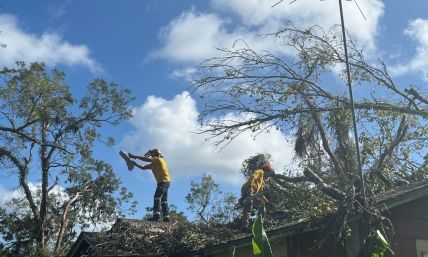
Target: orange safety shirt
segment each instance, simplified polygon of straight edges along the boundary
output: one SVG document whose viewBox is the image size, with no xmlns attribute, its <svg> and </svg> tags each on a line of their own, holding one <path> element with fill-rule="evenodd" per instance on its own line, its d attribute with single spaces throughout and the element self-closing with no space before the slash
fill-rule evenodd
<svg viewBox="0 0 428 257">
<path fill-rule="evenodd" d="M 250 189 L 252 194 L 255 194 L 260 191 L 263 190 L 264 186 L 264 171 L 261 169 L 256 169 L 256 170 L 252 172 L 252 173 L 248 179 L 243 186 L 242 189 Z"/>
<path fill-rule="evenodd" d="M 170 178 L 167 165 L 163 158 L 157 157 L 152 157 L 151 168 L 154 175 L 156 179 L 157 183 L 164 182 L 170 182 Z"/>
</svg>

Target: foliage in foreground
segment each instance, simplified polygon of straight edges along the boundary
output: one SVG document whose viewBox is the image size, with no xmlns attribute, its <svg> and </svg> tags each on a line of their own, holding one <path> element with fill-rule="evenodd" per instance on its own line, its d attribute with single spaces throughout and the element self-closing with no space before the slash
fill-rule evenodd
<svg viewBox="0 0 428 257">
<path fill-rule="evenodd" d="M 366 240 L 365 245 L 364 251 L 365 253 L 365 257 L 392 257 L 394 256 L 394 252 L 392 250 L 390 245 L 386 240 L 379 230 L 376 231 L 376 232 L 369 235 Z"/>
</svg>

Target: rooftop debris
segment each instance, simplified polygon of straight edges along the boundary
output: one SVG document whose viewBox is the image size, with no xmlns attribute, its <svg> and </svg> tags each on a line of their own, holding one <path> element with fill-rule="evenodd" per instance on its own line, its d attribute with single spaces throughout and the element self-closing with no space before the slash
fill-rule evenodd
<svg viewBox="0 0 428 257">
<path fill-rule="evenodd" d="M 119 256 L 176 256 L 185 253 L 229 242 L 233 240 L 239 239 L 251 236 L 251 231 L 241 229 L 239 222 L 227 224 L 184 222 L 179 222 L 161 223 L 142 220 L 120 219 L 111 227 L 110 231 L 97 233 L 87 233 L 86 240 L 92 245 L 83 256 L 91 257 L 112 255 Z M 264 226 L 267 230 L 276 229 L 282 227 L 286 224 L 290 225 L 301 222 L 303 220 L 283 222 L 272 222 L 266 219 Z"/>
<path fill-rule="evenodd" d="M 181 253 L 195 250 L 219 244 L 248 235 L 233 224 L 229 225 L 223 225 L 208 223 L 175 222 L 167 223 L 163 223 L 133 220 L 123 220 L 117 222 L 110 231 L 91 235 L 92 246 L 87 252 L 85 256 L 100 256 L 113 254 L 123 256 L 169 256 L 174 253 Z"/>
</svg>

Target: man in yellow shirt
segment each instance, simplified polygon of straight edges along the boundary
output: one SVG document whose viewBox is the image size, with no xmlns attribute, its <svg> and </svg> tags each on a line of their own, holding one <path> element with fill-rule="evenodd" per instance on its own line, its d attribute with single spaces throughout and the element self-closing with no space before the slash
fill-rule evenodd
<svg viewBox="0 0 428 257">
<path fill-rule="evenodd" d="M 132 160 L 133 164 L 139 168 L 145 170 L 152 170 L 154 176 L 157 182 L 157 187 L 154 196 L 153 213 L 153 217 L 148 219 L 150 221 L 160 221 L 161 215 L 161 208 L 162 210 L 162 221 L 166 222 L 170 222 L 169 209 L 167 200 L 168 196 L 168 191 L 170 184 L 170 178 L 167 166 L 159 149 L 151 149 L 143 156 L 137 156 L 128 152 L 128 156 L 133 159 L 138 159 L 142 161 L 150 162 L 150 164 L 144 165 L 138 163 Z"/>
<path fill-rule="evenodd" d="M 261 167 L 257 167 L 251 174 L 248 179 L 241 188 L 241 198 L 239 201 L 243 206 L 243 215 L 242 219 L 244 227 L 248 227 L 249 223 L 250 214 L 252 213 L 253 209 L 253 199 L 246 201 L 245 199 L 263 191 L 264 187 L 264 178 L 274 174 L 274 170 L 269 163 L 264 163 Z M 269 202 L 264 195 L 260 195 L 262 196 L 256 198 L 256 203 L 258 206 L 260 214 L 264 215 L 265 211 L 265 204 Z"/>
</svg>

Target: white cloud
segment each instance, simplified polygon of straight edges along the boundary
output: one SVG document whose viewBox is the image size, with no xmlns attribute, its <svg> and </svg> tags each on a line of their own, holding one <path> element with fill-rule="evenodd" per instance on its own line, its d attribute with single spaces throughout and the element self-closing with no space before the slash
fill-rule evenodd
<svg viewBox="0 0 428 257">
<path fill-rule="evenodd" d="M 223 19 L 214 13 L 199 13 L 194 10 L 190 10 L 170 22 L 166 27 L 162 28 L 160 35 L 161 40 L 164 44 L 164 46 L 151 54 L 149 58 L 163 58 L 178 62 L 187 62 L 196 63 L 200 62 L 205 58 L 213 57 L 217 52 L 217 48 L 231 47 L 236 40 L 244 39 L 253 43 L 256 36 L 252 33 L 247 33 L 243 27 L 240 28 L 236 27 L 234 31 L 228 31 L 227 27 L 228 21 Z"/>
<path fill-rule="evenodd" d="M 8 14 L 1 14 L 0 17 L 1 31 L 0 42 L 6 44 L 7 48 L 0 48 L 0 65 L 9 66 L 13 66 L 16 61 L 35 62 L 35 61 L 44 62 L 49 65 L 65 64 L 66 65 L 78 65 L 86 67 L 93 72 L 101 71 L 101 67 L 97 63 L 90 55 L 90 52 L 87 46 L 83 45 L 74 45 L 62 39 L 61 35 L 53 33 L 43 33 L 42 35 L 38 35 L 26 32 L 21 29 L 15 16 Z"/>
<path fill-rule="evenodd" d="M 416 53 L 408 63 L 398 65 L 392 68 L 392 73 L 395 75 L 402 75 L 406 73 L 413 72 L 418 72 L 422 73 L 424 79 L 428 81 L 428 20 L 422 19 L 417 19 L 409 22 L 408 26 L 404 33 L 410 37 L 417 42 Z"/>
<path fill-rule="evenodd" d="M 293 152 L 292 147 L 286 140 L 286 136 L 279 131 L 274 130 L 267 134 L 261 134 L 254 141 L 251 133 L 245 133 L 239 136 L 221 151 L 209 142 L 205 142 L 206 135 L 195 134 L 199 126 L 197 119 L 198 113 L 195 101 L 187 92 L 183 92 L 172 99 L 168 100 L 159 97 L 151 96 L 147 98 L 146 102 L 134 110 L 134 118 L 130 121 L 135 130 L 125 136 L 122 145 L 130 151 L 141 154 L 152 148 L 159 147 L 164 154 L 173 179 L 181 178 L 209 173 L 213 175 L 217 181 L 233 183 L 242 183 L 243 177 L 239 171 L 243 160 L 253 154 L 263 152 L 271 152 L 273 159 L 273 164 L 279 172 L 284 166 L 291 162 Z"/>
<path fill-rule="evenodd" d="M 20 198 L 24 197 L 23 191 L 18 189 L 12 190 L 10 190 L 0 184 L 0 206 L 4 204 L 8 201 L 15 198 Z"/>
<path fill-rule="evenodd" d="M 222 24 L 223 22 L 220 18 L 213 14 L 204 14 L 198 15 L 192 11 L 183 14 L 179 17 L 171 21 L 169 25 L 162 29 L 160 35 L 161 39 L 165 44 L 163 48 L 153 54 L 154 57 L 171 58 L 176 61 L 197 61 L 214 53 L 216 44 L 223 40 L 227 33 L 228 32 L 223 31 Z M 217 37 L 222 34 L 222 39 Z"/>
<path fill-rule="evenodd" d="M 182 69 L 178 69 L 174 70 L 170 76 L 172 78 L 183 79 L 190 82 L 191 81 L 193 80 L 195 75 L 197 71 L 197 69 L 189 67 L 186 67 Z"/>
<path fill-rule="evenodd" d="M 275 53 L 287 53 L 280 44 L 275 44 L 271 38 L 263 38 L 259 36 L 277 31 L 289 21 L 298 26 L 309 26 L 317 24 L 326 29 L 335 24 L 341 23 L 337 1 L 297 1 L 292 4 L 285 2 L 275 7 L 270 7 L 278 1 L 254 0 L 210 0 L 214 9 L 211 13 L 199 13 L 192 9 L 173 20 L 160 31 L 161 39 L 163 46 L 150 56 L 180 62 L 188 62 L 198 63 L 205 58 L 217 55 L 215 47 L 222 47 L 231 48 L 234 42 L 239 39 L 243 39 L 252 48 L 256 50 L 268 50 Z M 370 48 L 374 47 L 374 40 L 378 27 L 379 18 L 383 15 L 384 5 L 380 0 L 360 0 L 358 3 L 367 19 L 364 19 L 354 2 L 345 1 L 344 6 L 346 19 L 345 23 L 352 36 L 360 42 L 364 43 Z M 239 18 L 232 22 L 233 17 Z"/>
<path fill-rule="evenodd" d="M 0 206 L 4 204 L 4 203 L 7 199 L 9 194 L 9 192 L 4 186 L 0 184 Z"/>
<path fill-rule="evenodd" d="M 286 21 L 290 21 L 299 26 L 310 26 L 316 24 L 326 29 L 335 24 L 340 24 L 339 7 L 337 1 L 314 1 L 302 0 L 296 1 L 291 4 L 285 1 L 272 8 L 275 3 L 280 2 L 277 0 L 211 0 L 212 4 L 218 9 L 231 12 L 239 16 L 242 23 L 252 26 L 259 26 L 264 27 L 270 24 L 269 28 L 275 31 Z M 363 41 L 368 44 L 371 44 L 376 33 L 379 19 L 383 14 L 384 4 L 379 0 L 361 0 L 357 2 L 367 19 L 365 21 L 354 1 L 344 1 L 343 4 L 345 20 L 345 24 L 350 33 L 358 39 Z"/>
<path fill-rule="evenodd" d="M 0 205 L 4 204 L 4 203 L 13 199 L 18 199 L 25 198 L 25 195 L 21 187 L 17 188 L 18 189 L 9 190 L 2 185 L 0 183 Z M 66 194 L 64 189 L 61 187 L 57 185 L 50 191 L 50 194 L 52 194 L 56 195 L 61 199 L 63 200 L 67 198 L 67 194 Z M 38 198 L 37 191 L 41 189 L 41 183 L 37 183 L 29 182 L 28 185 L 29 188 L 36 200 Z"/>
<path fill-rule="evenodd" d="M 24 216 L 26 213 L 30 212 L 30 210 L 29 206 L 24 206 L 26 207 L 20 206 L 19 208 L 15 208 L 7 205 L 7 201 L 8 202 L 14 199 L 24 199 L 25 197 L 23 190 L 21 188 L 10 190 L 7 189 L 1 185 L 0 186 L 0 206 L 4 206 L 7 208 L 5 209 L 12 208 L 8 210 L 11 211 L 16 215 L 20 216 Z M 27 184 L 32 192 L 36 192 L 38 187 L 37 184 L 31 183 Z"/>
</svg>

